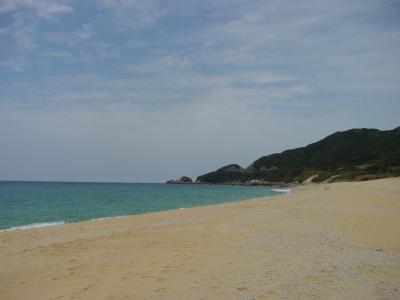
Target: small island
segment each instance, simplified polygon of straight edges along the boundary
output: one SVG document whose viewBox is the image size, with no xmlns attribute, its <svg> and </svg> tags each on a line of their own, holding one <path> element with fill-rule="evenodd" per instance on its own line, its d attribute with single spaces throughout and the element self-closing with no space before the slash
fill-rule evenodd
<svg viewBox="0 0 400 300">
<path fill-rule="evenodd" d="M 165 182 L 168 184 L 188 184 L 193 183 L 193 181 L 190 177 L 186 176 L 183 176 L 178 179 L 172 179 Z"/>
</svg>

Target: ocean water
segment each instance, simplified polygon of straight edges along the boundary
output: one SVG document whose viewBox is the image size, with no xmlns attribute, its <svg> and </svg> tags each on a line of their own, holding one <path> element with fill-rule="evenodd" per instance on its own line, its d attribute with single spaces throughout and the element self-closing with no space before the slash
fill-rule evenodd
<svg viewBox="0 0 400 300">
<path fill-rule="evenodd" d="M 191 207 L 246 199 L 264 196 L 271 196 L 284 193 L 286 190 L 273 189 L 268 187 L 253 187 L 222 185 L 176 185 L 149 183 L 77 183 L 55 182 L 7 182 L 0 182 L 0 230 L 11 230 L 45 226 L 109 217 L 140 214 L 171 209 Z"/>
</svg>

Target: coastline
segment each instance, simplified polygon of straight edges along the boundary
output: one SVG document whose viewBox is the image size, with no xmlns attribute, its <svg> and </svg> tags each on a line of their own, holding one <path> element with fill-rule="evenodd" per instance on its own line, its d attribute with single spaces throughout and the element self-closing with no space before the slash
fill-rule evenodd
<svg viewBox="0 0 400 300">
<path fill-rule="evenodd" d="M 313 298 L 396 299 L 400 294 L 400 177 L 373 181 L 310 185 L 294 187 L 289 194 L 264 198 L 260 198 L 129 216 L 116 217 L 38 228 L 0 232 L 0 297 L 6 299 L 36 298 L 45 299 L 93 298 L 104 299 L 116 298 L 145 299 L 200 299 L 287 298 L 308 299 Z"/>
<path fill-rule="evenodd" d="M 9 232 L 21 230 L 31 230 L 40 228 L 58 226 L 72 224 L 76 224 L 88 222 L 94 222 L 111 219 L 126 218 L 137 216 L 153 214 L 164 212 L 168 212 L 178 210 L 187 209 L 191 209 L 199 207 L 211 207 L 227 203 L 243 202 L 244 201 L 257 200 L 261 199 L 266 200 L 267 198 L 280 196 L 285 195 L 290 193 L 291 189 L 287 188 L 272 188 L 272 190 L 278 192 L 283 193 L 279 195 L 274 195 L 264 196 L 253 198 L 241 200 L 235 200 L 214 204 L 207 204 L 189 207 L 182 207 L 171 209 L 156 211 L 152 211 L 138 214 L 128 215 L 122 215 L 96 218 L 87 220 L 72 222 L 68 222 L 61 220 L 52 222 L 36 223 L 17 226 L 12 227 L 4 229 L 0 229 L 0 234 L 3 232 Z"/>
<path fill-rule="evenodd" d="M 179 207 L 166 208 L 158 210 L 151 210 L 146 212 L 106 216 L 97 217 L 90 219 L 77 220 L 57 219 L 59 220 L 41 222 L 16 225 L 8 228 L 4 228 L 0 229 L 0 233 L 3 232 L 7 232 L 19 230 L 27 230 L 45 227 L 58 226 L 67 224 L 71 224 L 85 222 L 90 222 L 100 220 L 117 218 L 122 217 L 129 217 L 138 215 L 142 215 L 173 210 L 178 209 L 184 209 L 193 208 L 201 206 L 211 206 L 223 203 L 229 203 L 241 201 L 245 201 L 251 199 L 255 199 L 272 197 L 289 193 L 291 189 L 287 187 L 279 186 L 268 186 L 272 192 L 276 192 L 280 194 L 270 195 L 258 196 L 246 199 L 233 199 L 228 201 L 224 201 L 219 203 L 209 204 L 196 204 L 195 206 Z M 178 183 L 180 184 L 191 185 L 196 183 Z M 229 185 L 227 184 L 217 184 L 220 185 Z"/>
</svg>

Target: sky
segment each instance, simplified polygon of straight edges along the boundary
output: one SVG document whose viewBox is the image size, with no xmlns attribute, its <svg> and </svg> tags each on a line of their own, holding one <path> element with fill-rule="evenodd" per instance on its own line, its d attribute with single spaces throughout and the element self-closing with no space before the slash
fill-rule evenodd
<svg viewBox="0 0 400 300">
<path fill-rule="evenodd" d="M 0 0 L 0 180 L 104 181 L 121 182 L 160 182 L 185 175 L 195 177 L 230 163 L 238 163 L 245 167 L 261 156 L 312 143 L 336 131 L 364 127 L 385 130 L 400 126 L 400 1 L 390 0 L 312 0 L 308 1 L 176 0 Z"/>
</svg>

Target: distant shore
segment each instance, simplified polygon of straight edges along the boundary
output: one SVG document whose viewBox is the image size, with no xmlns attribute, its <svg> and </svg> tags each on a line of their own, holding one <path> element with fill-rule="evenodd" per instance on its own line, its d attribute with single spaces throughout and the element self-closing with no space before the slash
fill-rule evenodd
<svg viewBox="0 0 400 300">
<path fill-rule="evenodd" d="M 0 233 L 0 299 L 111 299 L 346 299 L 398 299 L 400 295 L 400 177 L 372 181 L 298 186 L 286 195 L 147 214 Z"/>
</svg>

